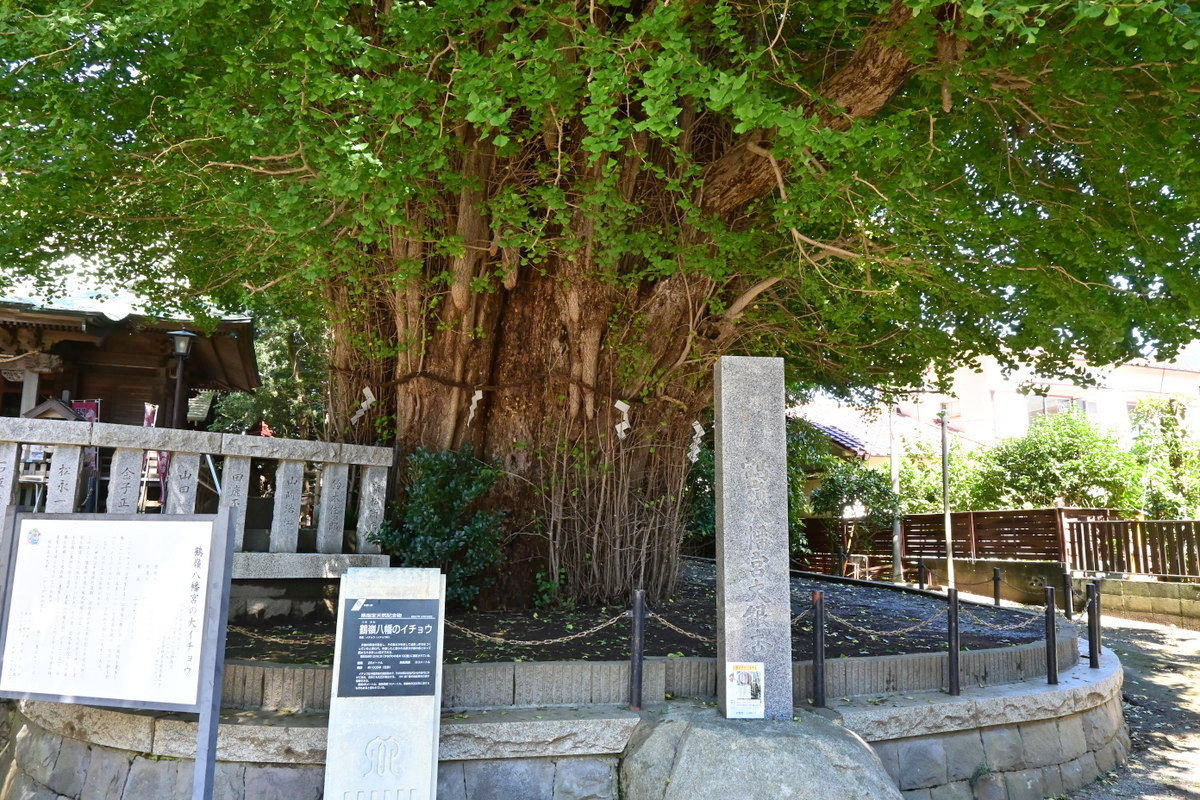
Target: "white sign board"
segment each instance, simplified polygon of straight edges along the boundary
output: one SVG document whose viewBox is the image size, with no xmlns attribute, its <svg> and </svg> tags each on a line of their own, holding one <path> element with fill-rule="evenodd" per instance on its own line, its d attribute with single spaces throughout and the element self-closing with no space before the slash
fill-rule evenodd
<svg viewBox="0 0 1200 800">
<path fill-rule="evenodd" d="M 214 515 L 25 514 L 8 507 L 0 534 L 0 697 L 199 713 L 192 800 L 213 800 L 229 584 L 232 567 L 232 530 L 227 508 Z"/>
<path fill-rule="evenodd" d="M 329 716 L 324 797 L 330 800 L 433 800 L 436 793 L 438 743 L 440 719 L 445 578 L 435 569 L 350 568 L 342 578 L 331 704 Z"/>
<path fill-rule="evenodd" d="M 213 575 L 214 521 L 143 516 L 140 520 L 92 518 L 86 520 L 20 515 L 10 533 L 8 584 L 0 653 L 0 695 L 71 698 L 75 701 L 195 711 L 199 705 L 206 615 L 213 578 L 220 580 L 221 561 Z"/>
</svg>

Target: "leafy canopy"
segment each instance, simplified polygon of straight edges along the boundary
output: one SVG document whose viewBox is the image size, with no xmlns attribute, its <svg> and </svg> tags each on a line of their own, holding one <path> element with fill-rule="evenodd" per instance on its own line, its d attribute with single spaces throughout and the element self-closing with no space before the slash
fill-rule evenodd
<svg viewBox="0 0 1200 800">
<path fill-rule="evenodd" d="M 435 258 L 463 252 L 449 197 L 481 180 L 466 165 L 473 150 L 491 146 L 499 159 L 484 203 L 494 252 L 513 252 L 520 268 L 544 270 L 586 255 L 592 277 L 625 285 L 647 284 L 684 272 L 727 285 L 779 280 L 746 314 L 748 347 L 799 356 L 807 380 L 834 386 L 918 383 L 931 359 L 946 370 L 986 352 L 1068 374 L 1080 352 L 1095 364 L 1119 361 L 1154 345 L 1167 357 L 1200 320 L 1196 97 L 1200 10 L 1167 0 L 1061 0 L 1042 3 L 824 0 L 802 3 L 450 0 L 369 4 L 347 0 L 29 0 L 0 7 L 0 264 L 54 285 L 53 261 L 74 252 L 98 262 L 113 281 L 199 313 L 201 296 L 233 308 L 260 303 L 320 318 L 328 302 L 320 287 L 333 280 L 366 293 L 375 278 L 437 294 L 451 282 L 447 272 L 394 256 L 397 236 L 428 243 Z M 737 194 L 737 181 L 718 181 L 722 157 L 756 143 L 782 181 L 719 209 L 713 205 Z M 853 67 L 855 53 L 886 52 L 879 75 L 896 88 L 867 110 L 855 105 L 874 89 Z M 472 292 L 498 291 L 512 265 L 497 257 L 470 282 Z M 646 180 L 630 195 L 622 178 L 632 162 Z M 710 310 L 720 312 L 734 295 L 714 291 Z M 578 232 L 577 214 L 589 220 L 588 248 Z"/>
</svg>

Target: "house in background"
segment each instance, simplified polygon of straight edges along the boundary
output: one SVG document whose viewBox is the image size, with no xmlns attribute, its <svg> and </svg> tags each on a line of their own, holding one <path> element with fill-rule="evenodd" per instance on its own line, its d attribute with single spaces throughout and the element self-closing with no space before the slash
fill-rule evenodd
<svg viewBox="0 0 1200 800">
<path fill-rule="evenodd" d="M 866 409 L 824 401 L 797 406 L 788 410 L 788 416 L 804 419 L 828 437 L 834 454 L 842 457 L 862 459 L 869 468 L 889 464 L 891 450 L 891 437 L 894 430 L 898 452 L 902 455 L 916 444 L 924 445 L 932 454 L 940 453 L 941 432 L 935 416 L 933 421 L 922 421 L 897 408 L 890 427 L 887 410 L 883 408 Z M 971 448 L 981 443 L 949 427 L 950 438 Z"/>
<path fill-rule="evenodd" d="M 171 330 L 195 327 L 186 321 L 161 319 L 128 312 L 128 308 L 90 298 L 70 298 L 52 303 L 40 303 L 18 298 L 0 299 L 0 416 L 21 416 L 49 400 L 99 400 L 98 421 L 143 426 L 146 403 L 160 407 L 158 427 L 170 427 L 169 413 L 174 403 L 180 359 L 172 355 Z M 189 357 L 182 360 L 184 371 L 182 384 L 185 400 L 198 390 L 251 391 L 260 384 L 253 344 L 254 326 L 250 319 L 222 319 L 211 332 L 195 336 Z M 207 411 L 202 403 L 192 403 L 192 411 Z"/>
<path fill-rule="evenodd" d="M 1142 359 L 1119 366 L 1093 369 L 1097 385 L 1081 386 L 1061 379 L 1047 380 L 1025 369 L 1006 375 L 994 359 L 983 359 L 977 370 L 963 368 L 954 373 L 951 395 L 932 394 L 917 396 L 898 405 L 902 413 L 919 421 L 936 424 L 942 404 L 946 403 L 949 428 L 974 441 L 989 445 L 1001 440 L 1025 435 L 1032 419 L 1078 409 L 1100 427 L 1114 431 L 1126 443 L 1132 439 L 1131 415 L 1136 403 L 1147 398 L 1200 397 L 1200 343 L 1192 343 L 1173 363 Z M 1194 435 L 1200 434 L 1200 420 L 1194 417 L 1188 421 Z"/>
</svg>

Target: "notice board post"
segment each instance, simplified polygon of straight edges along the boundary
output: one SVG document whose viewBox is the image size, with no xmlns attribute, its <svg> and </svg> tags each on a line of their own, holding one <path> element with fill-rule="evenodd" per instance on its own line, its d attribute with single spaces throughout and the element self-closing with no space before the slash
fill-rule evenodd
<svg viewBox="0 0 1200 800">
<path fill-rule="evenodd" d="M 433 800 L 436 794 L 438 741 L 440 724 L 445 577 L 436 569 L 350 568 L 341 579 L 332 693 L 329 715 L 324 797 L 334 800 L 374 797 L 401 800 Z"/>
<path fill-rule="evenodd" d="M 10 509 L 5 519 L 0 554 L 0 697 L 6 698 L 197 713 L 199 718 L 192 800 L 211 800 L 223 673 L 228 594 L 232 558 L 230 518 L 225 510 L 209 515 L 28 514 Z"/>
</svg>

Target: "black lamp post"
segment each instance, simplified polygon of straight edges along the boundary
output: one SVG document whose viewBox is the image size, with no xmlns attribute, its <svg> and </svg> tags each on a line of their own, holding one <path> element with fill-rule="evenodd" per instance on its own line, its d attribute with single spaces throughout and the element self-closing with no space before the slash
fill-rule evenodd
<svg viewBox="0 0 1200 800">
<path fill-rule="evenodd" d="M 172 418 L 172 428 L 183 428 L 181 413 L 183 408 L 184 380 L 185 365 L 190 353 L 193 341 L 196 337 L 195 333 L 183 330 L 169 332 L 166 334 L 172 338 L 173 356 L 178 359 Z"/>
</svg>

